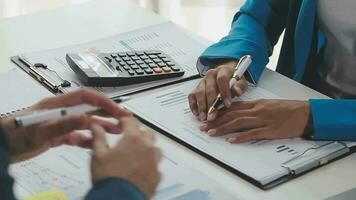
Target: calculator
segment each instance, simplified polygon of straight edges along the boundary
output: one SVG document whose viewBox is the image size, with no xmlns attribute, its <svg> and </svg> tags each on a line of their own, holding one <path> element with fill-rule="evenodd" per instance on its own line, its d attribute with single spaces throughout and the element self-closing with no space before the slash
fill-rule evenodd
<svg viewBox="0 0 356 200">
<path fill-rule="evenodd" d="M 70 67 L 78 76 L 85 86 L 121 86 L 165 79 L 170 78 L 183 76 L 185 72 L 170 56 L 161 51 L 151 50 L 149 51 L 117 52 L 115 53 L 98 53 L 100 54 L 89 53 L 67 54 L 66 59 Z"/>
</svg>

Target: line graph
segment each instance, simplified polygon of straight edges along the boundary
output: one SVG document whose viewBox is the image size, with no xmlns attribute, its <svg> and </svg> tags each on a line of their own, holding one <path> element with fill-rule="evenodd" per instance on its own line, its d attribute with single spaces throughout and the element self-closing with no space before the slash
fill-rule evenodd
<svg viewBox="0 0 356 200">
<path fill-rule="evenodd" d="M 49 161 L 40 157 L 11 166 L 10 172 L 14 177 L 20 190 L 24 192 L 29 196 L 50 190 L 54 188 L 62 192 L 71 197 L 76 197 L 83 196 L 90 186 L 89 174 L 89 170 L 86 162 L 80 161 L 75 155 L 64 153 L 54 154 L 56 159 Z"/>
</svg>

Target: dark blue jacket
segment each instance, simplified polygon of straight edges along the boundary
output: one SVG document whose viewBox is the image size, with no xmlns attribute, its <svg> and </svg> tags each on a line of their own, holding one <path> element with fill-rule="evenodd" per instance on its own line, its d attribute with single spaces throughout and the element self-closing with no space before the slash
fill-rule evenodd
<svg viewBox="0 0 356 200">
<path fill-rule="evenodd" d="M 199 61 L 204 65 L 198 65 L 201 73 L 203 73 L 211 67 L 217 64 L 216 62 L 222 58 L 229 58 L 238 59 L 242 56 L 248 54 L 252 55 L 254 59 L 248 71 L 253 81 L 257 83 L 267 63 L 275 45 L 284 29 L 285 29 L 285 34 L 277 68 L 277 72 L 282 74 L 306 85 L 312 87 L 317 64 L 317 58 L 318 54 L 326 42 L 324 37 L 318 26 L 317 15 L 317 0 L 247 0 L 238 13 L 235 15 L 230 33 L 220 41 L 207 49 L 203 54 Z M 313 117 L 314 129 L 314 139 L 331 140 L 356 140 L 356 100 L 316 100 L 310 100 L 310 103 Z"/>
<path fill-rule="evenodd" d="M 109 200 L 113 199 L 118 200 L 145 200 L 147 199 L 143 193 L 134 185 L 128 181 L 122 179 L 116 178 L 109 178 L 96 182 L 85 198 L 85 200 Z M 13 192 L 13 188 L 14 180 L 9 176 L 8 171 L 9 160 L 8 149 L 5 134 L 0 124 L 0 200 L 16 200 Z"/>
</svg>

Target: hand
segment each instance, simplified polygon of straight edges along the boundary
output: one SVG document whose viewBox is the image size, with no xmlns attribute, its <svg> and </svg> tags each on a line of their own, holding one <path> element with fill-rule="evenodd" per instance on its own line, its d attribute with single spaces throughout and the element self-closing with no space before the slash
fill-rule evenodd
<svg viewBox="0 0 356 200">
<path fill-rule="evenodd" d="M 217 112 L 208 117 L 207 115 L 208 110 L 213 103 L 219 93 L 221 93 L 225 107 L 228 108 L 231 106 L 232 100 L 233 97 L 242 95 L 246 91 L 248 87 L 247 81 L 243 79 L 239 81 L 230 89 L 229 82 L 235 71 L 235 68 L 239 61 L 230 61 L 223 64 L 214 69 L 207 71 L 205 77 L 201 80 L 196 89 L 195 89 L 188 95 L 190 108 L 193 114 L 198 117 L 202 121 L 207 120 L 212 121 L 217 117 Z"/>
<path fill-rule="evenodd" d="M 105 138 L 105 130 L 97 125 L 90 126 L 94 136 L 93 150 L 94 150 L 91 163 L 92 178 L 93 182 L 106 178 L 113 177 L 118 177 L 129 181 L 135 185 L 150 199 L 154 195 L 161 178 L 160 172 L 158 170 L 158 163 L 161 158 L 160 150 L 153 146 L 155 139 L 153 133 L 149 132 L 150 131 L 140 129 L 138 121 L 133 118 L 122 118 L 121 121 L 123 129 L 123 136 L 117 145 L 111 149 L 109 148 Z"/>
<path fill-rule="evenodd" d="M 12 162 L 16 162 L 25 160 L 44 152 L 50 148 L 64 144 L 73 145 L 84 147 L 90 147 L 92 142 L 92 138 L 84 136 L 76 131 L 76 130 L 88 128 L 90 124 L 95 123 L 99 124 L 105 128 L 108 132 L 115 133 L 120 132 L 120 127 L 116 124 L 107 121 L 87 114 L 66 116 L 56 120 L 52 120 L 26 127 L 18 128 L 16 127 L 14 122 L 15 116 L 3 120 L 3 126 L 5 130 L 9 145 L 9 150 Z M 19 114 L 25 114 L 41 110 L 72 106 L 85 103 L 102 108 L 104 112 L 116 118 L 118 118 L 131 115 L 131 114 L 118 107 L 117 104 L 102 94 L 94 91 L 85 90 L 78 91 L 58 96 L 45 99 Z"/>
<path fill-rule="evenodd" d="M 235 132 L 242 132 L 239 136 L 231 138 L 228 141 L 232 143 L 240 143 L 252 140 L 269 139 L 280 139 L 285 138 L 298 137 L 302 135 L 308 122 L 310 114 L 310 107 L 307 101 L 275 100 L 256 100 L 258 101 L 244 102 L 238 102 L 233 104 L 231 108 L 220 113 L 217 119 L 212 122 L 203 123 L 199 128 L 203 131 L 207 131 L 208 134 L 212 136 L 220 136 Z"/>
</svg>

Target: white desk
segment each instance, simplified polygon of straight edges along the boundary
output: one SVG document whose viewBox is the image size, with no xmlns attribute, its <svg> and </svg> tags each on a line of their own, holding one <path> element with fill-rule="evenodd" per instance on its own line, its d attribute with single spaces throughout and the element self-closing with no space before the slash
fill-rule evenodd
<svg viewBox="0 0 356 200">
<path fill-rule="evenodd" d="M 9 56 L 16 55 L 25 52 L 47 49 L 90 41 L 123 32 L 165 21 L 166 20 L 157 15 L 122 1 L 112 0 L 99 0 L 93 2 L 57 10 L 48 11 L 31 15 L 0 20 L 0 72 L 16 66 L 9 61 Z M 352 155 L 346 158 L 326 166 L 268 191 L 263 191 L 251 184 L 223 169 L 191 151 L 162 136 L 159 136 L 159 145 L 176 149 L 177 153 L 182 154 L 193 164 L 200 167 L 202 172 L 206 172 L 212 178 L 216 181 L 224 185 L 242 199 L 321 199 L 356 186 L 356 176 L 354 172 L 356 164 L 356 155 Z M 294 99 L 325 98 L 324 96 L 271 71 L 266 71 L 263 76 L 260 85 L 272 91 L 281 96 Z"/>
</svg>

